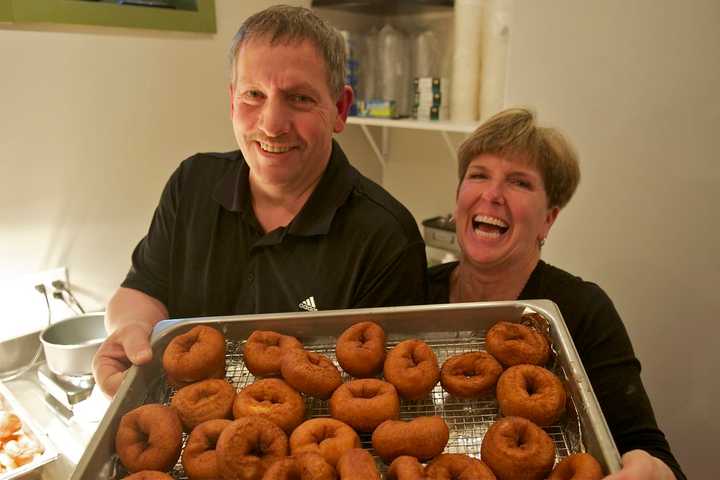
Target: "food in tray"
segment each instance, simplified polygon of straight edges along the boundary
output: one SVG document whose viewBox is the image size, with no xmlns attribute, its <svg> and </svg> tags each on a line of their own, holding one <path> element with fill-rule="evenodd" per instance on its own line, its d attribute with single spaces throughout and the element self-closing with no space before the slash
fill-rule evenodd
<svg viewBox="0 0 720 480">
<path fill-rule="evenodd" d="M 340 458 L 337 465 L 337 473 L 341 480 L 380 480 L 380 475 L 374 460 L 368 451 L 361 448 L 354 448 L 345 452 Z"/>
<path fill-rule="evenodd" d="M 336 476 L 335 469 L 329 464 L 325 460 L 320 454 L 313 452 L 302 452 L 279 460 L 271 465 L 262 477 L 263 480 L 276 480 L 297 479 L 302 480 L 306 479 L 311 480 L 336 480 Z"/>
<path fill-rule="evenodd" d="M 368 379 L 353 380 L 342 385 L 334 392 L 329 402 L 329 408 L 331 416 L 346 423 L 357 430 L 363 432 L 371 432 L 385 420 L 398 418 L 400 411 L 400 401 L 395 387 L 390 383 L 377 379 Z"/>
<path fill-rule="evenodd" d="M 551 471 L 555 461 L 556 450 L 553 441 L 545 431 L 529 420 L 519 417 L 504 417 L 493 423 L 483 437 L 481 445 L 481 457 L 499 480 L 544 480 Z"/>
<path fill-rule="evenodd" d="M 547 363 L 550 357 L 549 341 L 541 332 L 522 324 L 507 322 L 498 322 L 489 329 L 486 335 L 486 349 L 491 354 L 505 367 L 521 364 L 531 364 L 543 366 Z"/>
<path fill-rule="evenodd" d="M 0 473 L 4 473 L 15 469 L 31 462 L 43 453 L 43 448 L 39 443 L 29 436 L 27 432 L 23 429 L 22 421 L 17 415 L 4 406 L 1 395 L 0 398 Z"/>
<path fill-rule="evenodd" d="M 459 398 L 478 398 L 493 391 L 503 370 L 501 364 L 489 353 L 481 351 L 459 354 L 448 358 L 443 364 L 440 375 L 441 385 L 445 391 Z"/>
<path fill-rule="evenodd" d="M 225 340 L 223 335 L 215 328 L 199 325 L 184 334 L 176 336 L 167 346 L 162 357 L 163 366 L 169 383 L 175 386 L 182 386 L 194 382 L 210 378 L 225 378 Z"/>
<path fill-rule="evenodd" d="M 205 421 L 213 419 L 224 419 L 231 418 L 236 394 L 234 386 L 223 379 L 207 379 L 186 386 L 177 391 L 171 401 L 171 405 L 177 412 L 185 430 L 189 432 L 196 426 Z"/>
<path fill-rule="evenodd" d="M 217 464 L 221 476 L 226 479 L 237 479 L 260 480 L 269 467 L 277 461 L 288 455 L 288 437 L 278 426 L 266 419 L 256 416 L 251 416 L 235 420 L 222 431 L 216 445 Z"/>
<path fill-rule="evenodd" d="M 294 337 L 271 331 L 263 331 L 257 330 L 252 332 L 245 343 L 243 351 L 243 360 L 246 367 L 253 375 L 262 377 L 269 376 L 279 376 L 281 372 L 281 363 L 284 353 L 290 350 L 303 348 L 302 344 Z"/>
<path fill-rule="evenodd" d="M 463 454 L 442 454 L 434 458 L 425 468 L 416 458 L 408 456 L 401 456 L 395 459 L 391 464 L 386 476 L 388 480 L 444 479 L 453 478 L 464 478 L 482 480 L 497 480 L 494 474 L 482 461 Z"/>
<path fill-rule="evenodd" d="M 121 462 L 131 472 L 138 472 L 144 470 L 151 470 L 166 471 L 176 464 L 180 456 L 182 444 L 182 424 L 174 408 L 158 404 L 147 404 L 130 411 L 122 417 L 115 437 L 115 447 Z"/>
<path fill-rule="evenodd" d="M 586 453 L 576 453 L 570 455 L 557 464 L 548 478 L 548 480 L 570 480 L 574 479 L 593 480 L 601 480 L 604 476 L 600 465 L 594 457 Z"/>
<path fill-rule="evenodd" d="M 147 469 L 170 471 L 179 457 L 183 425 L 190 434 L 181 458 L 184 472 L 192 480 L 215 478 L 274 479 L 294 475 L 299 478 L 310 469 L 341 480 L 380 479 L 376 464 L 369 452 L 362 449 L 358 432 L 371 433 L 373 450 L 389 467 L 387 478 L 402 480 L 444 478 L 462 473 L 481 479 L 547 478 L 556 456 L 554 443 L 541 427 L 556 423 L 564 410 L 567 395 L 560 379 L 543 367 L 523 363 L 511 366 L 516 361 L 547 363 L 550 352 L 548 337 L 531 327 L 500 321 L 488 330 L 485 345 L 503 359 L 496 359 L 490 352 L 476 351 L 450 356 L 439 370 L 436 354 L 426 342 L 416 339 L 401 341 L 385 356 L 385 333 L 379 325 L 365 320 L 346 329 L 336 341 L 336 356 L 344 371 L 354 377 L 378 374 L 381 369 L 387 381 L 376 378 L 358 378 L 342 383 L 341 373 L 328 357 L 304 348 L 297 338 L 272 331 L 254 331 L 244 344 L 243 361 L 248 370 L 258 377 L 280 375 L 284 378 L 259 378 L 236 393 L 233 385 L 222 379 L 205 378 L 183 386 L 172 395 L 171 408 L 154 404 L 139 407 L 122 417 L 115 444 L 122 464 L 131 472 Z M 502 417 L 491 425 L 481 442 L 482 462 L 464 454 L 443 454 L 452 429 L 441 416 L 417 416 L 409 421 L 400 421 L 401 398 L 412 401 L 426 399 L 439 380 L 451 397 L 479 399 L 495 391 Z M 215 328 L 199 326 L 172 340 L 165 351 L 171 371 L 166 371 L 169 384 L 176 386 L 198 376 L 179 367 L 192 364 L 192 371 L 212 376 L 218 369 L 221 343 L 224 369 L 225 340 Z M 300 393 L 327 400 L 331 417 L 305 419 L 305 402 Z M 556 474 L 585 467 L 585 457 L 573 457 Z M 144 476 L 134 478 L 169 478 Z"/>
<path fill-rule="evenodd" d="M 137 472 L 123 478 L 123 480 L 174 480 L 171 476 L 163 472 L 148 470 L 144 470 L 146 471 Z"/>
<path fill-rule="evenodd" d="M 319 353 L 298 349 L 291 349 L 282 354 L 281 371 L 283 379 L 291 386 L 297 390 L 311 396 L 325 400 L 329 398 L 332 394 L 342 383 L 341 373 L 329 358 Z"/>
<path fill-rule="evenodd" d="M 357 433 L 353 428 L 341 421 L 331 418 L 314 418 L 304 422 L 294 430 L 290 437 L 290 447 L 292 454 L 309 451 L 319 453 L 334 468 L 343 454 L 349 450 L 360 447 L 360 439 Z"/>
<path fill-rule="evenodd" d="M 424 341 L 417 339 L 411 339 L 400 342 L 389 352 L 385 360 L 383 371 L 385 380 L 393 384 L 397 390 L 400 397 L 406 400 L 418 400 L 428 395 L 440 379 L 440 371 L 435 353 Z"/>
<path fill-rule="evenodd" d="M 449 437 L 449 427 L 443 418 L 439 416 L 421 416 L 408 421 L 388 420 L 379 425 L 372 433 L 372 445 L 378 455 L 386 464 L 390 464 L 395 458 L 405 455 L 414 457 L 422 461 L 428 461 L 442 453 L 446 447 Z"/>
<path fill-rule="evenodd" d="M 289 435 L 305 418 L 305 404 L 301 395 L 283 380 L 274 378 L 267 378 L 258 380 L 242 389 L 236 396 L 233 407 L 233 414 L 235 418 L 239 418 L 252 415 L 257 415 L 267 419 L 276 424 Z"/>
<path fill-rule="evenodd" d="M 182 454 L 181 461 L 185 472 L 190 479 L 219 479 L 220 475 L 217 462 L 216 444 L 222 431 L 231 423 L 231 420 L 223 419 L 214 419 L 202 423 L 195 427 L 190 434 Z"/>
<path fill-rule="evenodd" d="M 499 407 L 504 416 L 517 416 L 526 418 L 541 426 L 548 426 L 556 423 L 564 411 L 567 397 L 564 386 L 559 378 L 549 370 L 535 365 L 521 364 L 509 368 L 503 372 L 498 381 L 496 394 Z"/>
<path fill-rule="evenodd" d="M 354 324 L 343 332 L 338 338 L 336 344 L 336 357 L 341 368 L 350 375 L 357 378 L 365 378 L 374 376 L 382 371 L 385 357 L 385 342 L 386 336 L 384 330 L 376 322 L 366 321 Z"/>
</svg>

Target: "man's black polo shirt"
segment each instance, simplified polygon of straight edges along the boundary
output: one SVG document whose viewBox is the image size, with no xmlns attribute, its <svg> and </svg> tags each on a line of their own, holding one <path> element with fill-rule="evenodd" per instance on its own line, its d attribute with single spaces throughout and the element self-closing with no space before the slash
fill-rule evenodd
<svg viewBox="0 0 720 480">
<path fill-rule="evenodd" d="M 139 290 L 161 301 L 168 309 L 170 318 L 222 315 L 418 304 L 424 303 L 426 265 L 424 245 L 412 215 L 394 198 L 351 166 L 338 144 L 333 141 L 331 158 L 319 184 L 302 209 L 289 225 L 264 234 L 253 212 L 248 181 L 249 169 L 240 152 L 198 154 L 182 162 L 165 187 L 148 233 L 139 243 L 132 255 L 132 266 L 122 286 Z"/>
</svg>

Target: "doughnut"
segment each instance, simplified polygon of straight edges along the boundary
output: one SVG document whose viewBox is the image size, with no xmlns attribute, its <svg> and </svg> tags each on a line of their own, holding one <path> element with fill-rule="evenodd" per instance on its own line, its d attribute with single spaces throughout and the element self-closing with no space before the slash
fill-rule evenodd
<svg viewBox="0 0 720 480">
<path fill-rule="evenodd" d="M 598 462 L 592 455 L 585 453 L 574 453 L 565 458 L 557 464 L 548 478 L 548 480 L 601 480 L 604 476 L 601 466 Z"/>
<path fill-rule="evenodd" d="M 422 416 L 416 417 L 409 421 L 387 420 L 378 426 L 372 433 L 372 445 L 378 455 L 386 464 L 390 464 L 397 457 L 406 455 L 414 457 L 421 461 L 426 461 L 442 453 L 449 439 L 449 427 L 443 418 L 439 416 Z"/>
<path fill-rule="evenodd" d="M 130 475 L 123 478 L 123 480 L 173 480 L 173 477 L 163 472 L 151 470 L 144 470 Z"/>
<path fill-rule="evenodd" d="M 235 388 L 224 379 L 207 379 L 184 387 L 177 391 L 171 401 L 171 406 L 176 409 L 186 431 L 190 431 L 202 422 L 213 419 L 231 418 L 232 409 L 235 396 Z"/>
<path fill-rule="evenodd" d="M 115 438 L 115 447 L 121 462 L 131 472 L 138 472 L 148 470 L 166 471 L 175 465 L 180 455 L 182 440 L 182 424 L 176 412 L 173 408 L 158 404 L 146 404 L 128 412 L 121 418 Z"/>
<path fill-rule="evenodd" d="M 400 401 L 396 389 L 392 384 L 378 379 L 358 379 L 343 384 L 334 392 L 329 401 L 329 409 L 332 417 L 342 421 L 359 431 L 370 432 L 387 419 L 399 419 Z"/>
<path fill-rule="evenodd" d="M 423 465 L 415 458 L 410 456 L 399 456 L 390 465 L 386 473 L 386 480 L 425 480 L 429 478 L 425 474 Z"/>
<path fill-rule="evenodd" d="M 353 325 L 344 331 L 337 340 L 336 347 L 336 357 L 342 369 L 353 377 L 365 378 L 374 376 L 382 371 L 385 354 L 385 331 L 377 324 L 370 321 L 364 321 Z"/>
<path fill-rule="evenodd" d="M 288 454 L 288 440 L 286 435 L 278 426 L 266 419 L 256 416 L 251 416 L 232 421 L 221 433 L 216 446 L 216 454 L 218 469 L 223 479 L 261 480 L 266 470 L 274 463 Z"/>
<path fill-rule="evenodd" d="M 380 480 L 381 478 L 374 460 L 372 456 L 365 450 L 361 448 L 354 448 L 345 452 L 340 458 L 337 465 L 337 470 L 340 480 Z"/>
<path fill-rule="evenodd" d="M 276 424 L 289 435 L 303 420 L 305 413 L 305 404 L 300 394 L 281 379 L 273 378 L 265 378 L 247 386 L 237 394 L 232 410 L 235 418 L 257 415 L 267 419 Z"/>
<path fill-rule="evenodd" d="M 282 377 L 290 386 L 305 394 L 325 400 L 329 398 L 335 389 L 343 383 L 340 372 L 330 359 L 321 354 L 300 349 L 290 349 L 283 356 L 281 367 Z"/>
<path fill-rule="evenodd" d="M 185 472 L 191 480 L 207 480 L 220 478 L 217 462 L 216 445 L 221 432 L 232 422 L 226 419 L 212 419 L 204 422 L 196 426 L 192 431 L 189 436 L 182 454 L 181 461 Z"/>
<path fill-rule="evenodd" d="M 481 458 L 492 470 L 499 480 L 543 480 L 551 472 L 555 459 L 555 445 L 547 433 L 529 420 L 519 417 L 504 417 L 493 423 L 483 437 L 481 445 Z"/>
<path fill-rule="evenodd" d="M 333 467 L 329 465 L 321 455 L 315 452 L 308 451 L 296 454 L 290 457 L 286 457 L 276 462 L 269 467 L 262 479 L 265 480 L 336 480 L 336 473 Z"/>
<path fill-rule="evenodd" d="M 169 383 L 175 386 L 182 386 L 190 383 L 209 378 L 223 378 L 225 373 L 225 338 L 217 329 L 203 325 L 198 325 L 186 333 L 177 336 L 169 342 L 163 354 L 162 362 Z"/>
<path fill-rule="evenodd" d="M 559 378 L 547 369 L 537 366 L 524 364 L 508 368 L 500 377 L 498 381 L 496 394 L 499 408 L 504 416 L 519 416 L 530 420 L 540 426 L 548 426 L 556 422 L 565 409 L 566 393 L 563 385 Z"/>
<path fill-rule="evenodd" d="M 440 372 L 440 379 L 442 387 L 449 393 L 459 398 L 477 398 L 493 390 L 502 371 L 502 366 L 492 355 L 483 351 L 478 351 L 452 356 L 445 361 Z"/>
<path fill-rule="evenodd" d="M 498 322 L 489 329 L 486 335 L 486 349 L 492 355 L 505 367 L 521 364 L 544 365 L 549 361 L 550 351 L 549 343 L 545 335 L 525 325 L 508 322 Z"/>
<path fill-rule="evenodd" d="M 343 453 L 350 449 L 360 447 L 360 439 L 357 433 L 348 425 L 338 420 L 330 418 L 315 418 L 306 421 L 297 427 L 290 436 L 290 449 L 293 455 L 307 451 L 319 453 L 331 466 L 335 467 Z"/>
<path fill-rule="evenodd" d="M 430 347 L 421 340 L 414 339 L 400 342 L 388 353 L 384 363 L 384 374 L 385 380 L 393 384 L 397 390 L 400 397 L 406 400 L 418 400 L 426 396 L 433 388 L 439 379 L 440 373 L 436 356 Z"/>
<path fill-rule="evenodd" d="M 420 462 L 415 457 L 407 456 L 400 456 L 391 463 L 387 473 L 388 480 L 448 480 L 452 479 L 465 480 L 496 480 L 495 476 L 488 466 L 480 460 L 461 454 L 441 454 L 432 460 L 428 466 L 424 468 Z"/>
<path fill-rule="evenodd" d="M 256 376 L 279 376 L 281 368 L 281 360 L 284 353 L 289 350 L 294 349 L 302 349 L 302 343 L 294 337 L 280 334 L 272 331 L 264 331 L 256 330 L 251 333 L 244 346 L 243 353 L 243 357 L 245 365 L 250 372 Z"/>
</svg>

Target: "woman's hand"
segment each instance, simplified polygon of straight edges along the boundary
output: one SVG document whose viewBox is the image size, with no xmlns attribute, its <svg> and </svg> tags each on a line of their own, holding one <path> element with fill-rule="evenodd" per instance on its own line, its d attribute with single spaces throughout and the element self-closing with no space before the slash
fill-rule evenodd
<svg viewBox="0 0 720 480">
<path fill-rule="evenodd" d="M 603 480 L 677 480 L 675 476 L 666 464 L 657 458 L 642 450 L 633 450 L 626 453 L 622 456 L 622 470 L 608 476 Z"/>
</svg>

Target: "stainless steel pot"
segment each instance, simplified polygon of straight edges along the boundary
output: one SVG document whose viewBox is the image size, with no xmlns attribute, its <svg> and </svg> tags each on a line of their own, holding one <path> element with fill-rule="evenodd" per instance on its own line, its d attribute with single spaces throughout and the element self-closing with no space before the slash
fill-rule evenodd
<svg viewBox="0 0 720 480">
<path fill-rule="evenodd" d="M 63 376 L 80 376 L 92 374 L 92 360 L 95 353 L 107 336 L 104 324 L 104 312 L 92 313 L 71 317 L 51 325 L 40 334 L 40 340 L 43 346 L 48 367 L 53 373 Z"/>
</svg>

